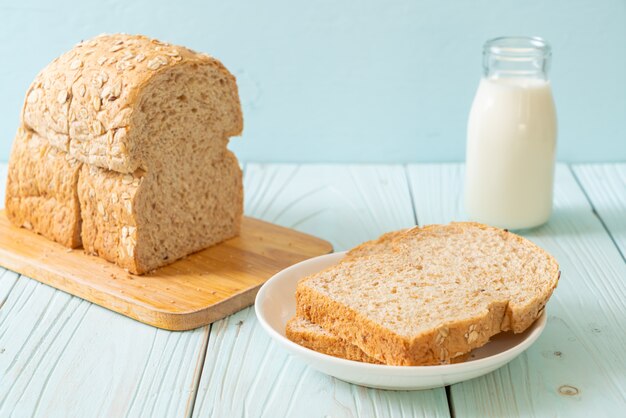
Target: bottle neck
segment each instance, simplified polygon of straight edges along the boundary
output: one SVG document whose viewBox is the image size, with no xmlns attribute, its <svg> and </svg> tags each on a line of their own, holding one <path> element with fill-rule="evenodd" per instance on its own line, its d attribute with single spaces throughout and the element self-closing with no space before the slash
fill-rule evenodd
<svg viewBox="0 0 626 418">
<path fill-rule="evenodd" d="M 485 77 L 490 79 L 517 78 L 543 80 L 547 81 L 551 57 L 551 49 L 548 43 L 544 40 L 540 38 L 528 37 L 502 37 L 489 40 L 485 44 L 483 50 L 483 73 Z"/>
</svg>

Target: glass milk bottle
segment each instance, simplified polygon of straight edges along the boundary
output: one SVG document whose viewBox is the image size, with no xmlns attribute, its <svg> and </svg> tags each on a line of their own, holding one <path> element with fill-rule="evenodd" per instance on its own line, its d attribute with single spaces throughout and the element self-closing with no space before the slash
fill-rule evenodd
<svg viewBox="0 0 626 418">
<path fill-rule="evenodd" d="M 545 223 L 551 214 L 553 195 L 553 184 L 557 130 L 556 113 L 547 72 L 550 64 L 551 50 L 547 42 L 541 38 L 519 37 L 502 37 L 486 41 L 483 51 L 484 75 L 480 83 L 470 112 L 467 135 L 465 207 L 470 219 L 502 228 L 515 229 L 531 228 Z"/>
</svg>

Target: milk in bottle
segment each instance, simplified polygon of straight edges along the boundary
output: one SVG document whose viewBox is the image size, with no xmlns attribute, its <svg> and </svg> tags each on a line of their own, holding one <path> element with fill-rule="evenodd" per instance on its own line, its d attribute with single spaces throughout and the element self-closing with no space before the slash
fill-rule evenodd
<svg viewBox="0 0 626 418">
<path fill-rule="evenodd" d="M 547 73 L 550 57 L 550 46 L 540 38 L 507 37 L 490 40 L 484 45 L 484 76 L 480 83 L 470 112 L 467 134 L 465 208 L 470 219 L 502 228 L 521 229 L 540 225 L 547 221 L 552 210 L 553 184 L 557 130 L 556 113 Z"/>
</svg>

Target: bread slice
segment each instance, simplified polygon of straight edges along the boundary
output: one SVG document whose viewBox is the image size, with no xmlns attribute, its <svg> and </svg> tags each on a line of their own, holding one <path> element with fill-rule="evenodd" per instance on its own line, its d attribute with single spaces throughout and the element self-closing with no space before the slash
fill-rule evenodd
<svg viewBox="0 0 626 418">
<path fill-rule="evenodd" d="M 138 35 L 115 34 L 99 36 L 79 44 L 53 61 L 39 73 L 27 92 L 20 130 L 44 143 L 50 155 L 58 156 L 54 163 L 46 162 L 52 172 L 47 173 L 67 180 L 68 190 L 47 190 L 45 196 L 72 198 L 73 220 L 57 226 L 61 218 L 67 221 L 69 216 L 50 211 L 51 198 L 44 207 L 32 199 L 25 199 L 14 175 L 9 176 L 6 200 L 12 202 L 10 217 L 18 226 L 28 226 L 65 245 L 78 246 L 81 242 L 88 253 L 99 255 L 137 274 L 141 274 L 238 234 L 243 212 L 242 174 L 235 156 L 227 148 L 229 137 L 242 133 L 243 121 L 235 78 L 219 61 L 207 55 Z M 39 176 L 40 154 L 23 155 L 18 147 L 11 158 L 13 168 L 20 166 L 21 180 Z M 54 203 L 69 207 L 69 199 Z"/>
<path fill-rule="evenodd" d="M 305 319 L 295 316 L 286 324 L 286 336 L 292 341 L 307 348 L 329 355 L 350 360 L 376 364 L 381 364 L 381 362 L 369 356 L 358 347 L 345 341 L 315 324 Z M 451 363 L 459 363 L 465 361 L 469 358 L 469 353 L 467 353 L 451 359 Z"/>
<path fill-rule="evenodd" d="M 78 190 L 83 217 L 82 234 L 85 250 L 89 253 L 99 255 L 116 263 L 134 273 L 143 273 L 189 254 L 238 235 L 241 223 L 241 214 L 243 210 L 242 173 L 236 158 L 232 153 L 227 152 L 222 159 L 205 161 L 197 156 L 181 169 L 188 174 L 188 179 L 194 179 L 192 183 L 172 183 L 168 176 L 152 172 L 137 172 L 133 174 L 123 174 L 92 166 L 84 165 L 80 174 Z"/>
<path fill-rule="evenodd" d="M 80 163 L 66 154 L 50 146 L 47 140 L 37 134 L 19 127 L 13 146 L 11 159 L 9 165 L 5 205 L 8 218 L 16 225 L 26 228 L 71 248 L 81 247 L 80 231 L 81 221 L 79 204 L 76 188 L 80 167 Z"/>
<path fill-rule="evenodd" d="M 301 280 L 296 288 L 297 315 L 314 323 L 349 343 L 356 345 L 369 356 L 385 364 L 400 365 L 424 365 L 445 363 L 488 342 L 490 337 L 502 331 L 524 332 L 542 312 L 558 281 L 560 268 L 554 258 L 528 240 L 509 232 L 470 222 L 415 228 L 368 243 L 337 265 Z"/>
<path fill-rule="evenodd" d="M 317 351 L 321 353 L 345 359 L 376 364 L 380 364 L 380 362 L 364 353 L 360 348 L 338 337 L 319 326 L 305 319 L 294 316 L 286 325 L 286 336 L 292 341 L 307 348 Z"/>
</svg>

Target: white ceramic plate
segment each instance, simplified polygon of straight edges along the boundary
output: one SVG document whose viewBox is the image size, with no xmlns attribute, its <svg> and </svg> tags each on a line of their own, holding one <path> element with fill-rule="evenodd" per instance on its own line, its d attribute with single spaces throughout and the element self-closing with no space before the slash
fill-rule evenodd
<svg viewBox="0 0 626 418">
<path fill-rule="evenodd" d="M 337 263 L 343 257 L 344 251 L 310 259 L 292 266 L 276 274 L 261 287 L 255 300 L 255 311 L 261 325 L 277 343 L 318 371 L 348 382 L 368 387 L 399 390 L 411 390 L 426 389 L 453 384 L 487 374 L 511 361 L 530 346 L 540 335 L 545 327 L 546 321 L 546 312 L 523 334 L 502 333 L 494 337 L 489 343 L 473 352 L 470 360 L 457 364 L 430 366 L 392 366 L 371 364 L 342 359 L 313 351 L 290 341 L 285 336 L 285 325 L 295 312 L 295 290 L 299 279 Z"/>
</svg>

